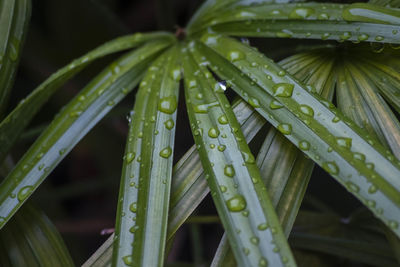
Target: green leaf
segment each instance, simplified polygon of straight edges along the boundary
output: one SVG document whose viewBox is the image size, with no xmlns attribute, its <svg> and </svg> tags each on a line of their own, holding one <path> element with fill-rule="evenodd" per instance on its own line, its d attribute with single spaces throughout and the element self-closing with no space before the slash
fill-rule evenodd
<svg viewBox="0 0 400 267">
<path fill-rule="evenodd" d="M 116 242 L 114 243 L 113 266 L 132 265 L 133 263 L 143 266 L 159 266 L 163 264 L 166 235 L 173 161 L 173 154 L 179 83 L 181 71 L 178 59 L 180 51 L 177 46 L 160 56 L 150 67 L 143 80 L 137 95 L 125 153 L 123 171 L 120 190 L 116 229 Z"/>
<path fill-rule="evenodd" d="M 195 144 L 188 150 L 182 158 L 178 161 L 174 167 L 172 185 L 171 191 L 172 189 L 168 227 L 168 234 L 167 239 L 171 241 L 173 236 L 178 229 L 186 220 L 198 206 L 209 192 L 203 169 L 200 160 L 199 154 L 197 152 Z M 265 120 L 257 113 L 256 113 L 252 107 L 242 100 L 239 100 L 232 105 L 236 117 L 247 142 L 251 141 L 264 124 Z"/>
<path fill-rule="evenodd" d="M 90 266 L 97 267 L 106 267 L 111 266 L 114 238 L 115 240 L 115 236 L 113 233 L 96 251 L 96 252 L 92 254 L 88 260 L 81 266 L 84 267 L 92 267 Z"/>
<path fill-rule="evenodd" d="M 368 41 L 394 43 L 400 43 L 400 35 L 398 27 L 400 20 L 399 10 L 391 8 L 384 8 L 367 4 L 362 4 L 365 11 L 360 13 L 363 15 L 351 15 L 356 10 L 361 10 L 357 4 L 350 5 L 323 3 L 311 3 L 297 4 L 293 3 L 279 4 L 264 3 L 252 5 L 248 3 L 242 6 L 227 7 L 224 11 L 219 10 L 209 15 L 206 20 L 189 28 L 188 33 L 192 35 L 205 31 L 207 28 L 209 32 L 221 33 L 236 36 L 265 37 L 292 38 L 303 38 L 344 41 Z"/>
<path fill-rule="evenodd" d="M 0 245 L 2 253 L 0 260 L 0 266 L 74 266 L 68 251 L 60 235 L 55 227 L 45 215 L 44 213 L 39 211 L 31 205 L 25 205 L 7 225 L 0 232 Z"/>
<path fill-rule="evenodd" d="M 21 53 L 22 47 L 24 42 L 31 11 L 31 4 L 30 0 L 10 0 L 6 1 L 1 1 L 0 6 L 0 119 L 3 119 L 3 113 L 6 107 L 12 85 Z"/>
<path fill-rule="evenodd" d="M 274 204 L 279 220 L 286 235 L 288 237 L 290 233 L 304 196 L 314 166 L 313 162 L 305 157 L 294 145 L 275 129 L 271 127 L 261 147 L 257 157 L 257 165 L 260 169 L 261 176 L 266 186 Z M 316 85 L 316 92 L 332 98 L 334 85 L 334 80 L 329 79 L 332 68 L 332 63 L 322 64 L 315 58 L 318 58 L 318 52 L 310 52 L 299 54 L 287 58 L 278 63 L 287 70 L 291 68 L 291 73 L 304 81 L 312 82 L 312 85 Z M 223 255 L 219 255 L 218 250 L 226 250 L 227 244 L 227 240 L 223 237 L 213 260 L 217 266 L 223 266 L 232 261 L 233 255 L 226 251 Z M 319 67 L 317 71 L 310 72 L 312 75 L 304 75 L 301 70 L 305 69 L 314 68 L 314 66 Z M 320 65 L 327 65 L 327 68 Z"/>
<path fill-rule="evenodd" d="M 129 53 L 110 65 L 91 82 L 58 114 L 49 126 L 25 154 L 12 171 L 0 185 L 0 227 L 2 227 L 49 174 L 66 155 L 86 134 L 97 122 L 134 88 L 140 79 L 146 66 L 160 51 L 168 46 L 170 42 L 160 41 L 155 41 L 146 46 Z"/>
<path fill-rule="evenodd" d="M 211 49 L 199 44 L 198 48 L 206 58 L 204 64 L 209 62 L 214 71 L 222 78 L 228 80 L 236 92 L 249 102 L 257 101 L 260 105 L 255 109 L 261 114 L 275 127 L 282 132 L 285 136 L 345 187 L 367 206 L 398 235 L 400 235 L 399 223 L 400 189 L 399 180 L 395 177 L 400 177 L 399 162 L 375 140 L 369 139 L 366 133 L 345 117 L 330 103 L 309 92 L 304 85 L 300 83 L 273 62 L 249 47 L 226 37 L 213 35 L 206 35 L 203 39 Z"/>
<path fill-rule="evenodd" d="M 120 37 L 102 45 L 83 56 L 73 61 L 69 64 L 52 75 L 34 90 L 31 94 L 21 101 L 17 107 L 0 123 L 0 162 L 3 160 L 23 130 L 27 126 L 34 116 L 54 93 L 60 87 L 89 64 L 93 61 L 106 55 L 124 50 L 138 46 L 148 41 L 155 39 L 160 39 L 172 42 L 174 37 L 170 34 L 161 32 L 160 33 L 143 34 L 139 33 L 137 34 Z"/>
<path fill-rule="evenodd" d="M 213 79 L 211 73 L 199 62 L 200 58 L 196 56 L 196 63 L 187 50 L 183 58 L 183 65 L 185 81 L 185 91 L 188 113 L 195 142 L 198 146 L 200 157 L 216 207 L 228 236 L 238 264 L 242 266 L 253 266 L 258 265 L 265 266 L 269 263 L 274 266 L 282 266 L 288 264 L 295 265 L 293 257 L 282 231 L 276 215 L 265 188 L 261 183 L 260 175 L 236 118 L 220 84 Z M 187 48 L 195 53 L 195 42 L 191 41 Z M 274 251 L 275 246 L 279 248 L 279 252 Z"/>
</svg>

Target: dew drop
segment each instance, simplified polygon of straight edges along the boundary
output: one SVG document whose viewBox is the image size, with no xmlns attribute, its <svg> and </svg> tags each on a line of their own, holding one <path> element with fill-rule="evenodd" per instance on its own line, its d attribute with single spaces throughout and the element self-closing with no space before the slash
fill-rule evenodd
<svg viewBox="0 0 400 267">
<path fill-rule="evenodd" d="M 353 154 L 353 158 L 360 161 L 365 162 L 366 157 L 365 156 L 364 154 L 358 152 L 354 152 Z"/>
<path fill-rule="evenodd" d="M 324 162 L 322 165 L 323 169 L 330 174 L 335 175 L 339 173 L 339 168 L 336 164 L 335 162 Z"/>
<path fill-rule="evenodd" d="M 209 137 L 213 138 L 217 138 L 219 135 L 220 134 L 219 130 L 213 127 L 209 129 L 208 133 Z"/>
<path fill-rule="evenodd" d="M 224 174 L 229 177 L 233 177 L 235 174 L 235 170 L 233 166 L 231 165 L 226 165 L 224 169 Z"/>
<path fill-rule="evenodd" d="M 313 117 L 314 115 L 314 111 L 310 106 L 303 104 L 301 105 L 300 106 L 300 111 L 304 114 L 308 116 Z"/>
<path fill-rule="evenodd" d="M 124 263 L 125 263 L 125 265 L 129 266 L 133 266 L 133 259 L 131 255 L 126 255 L 128 256 L 125 256 L 122 258 Z"/>
<path fill-rule="evenodd" d="M 348 181 L 347 183 L 346 181 L 346 186 L 349 190 L 350 191 L 355 193 L 359 192 L 360 189 L 358 185 L 357 185 L 352 182 Z"/>
<path fill-rule="evenodd" d="M 352 140 L 351 138 L 343 137 L 337 137 L 336 139 L 336 143 L 341 147 L 348 149 L 350 149 L 352 145 Z"/>
<path fill-rule="evenodd" d="M 220 189 L 222 193 L 225 193 L 227 191 L 227 187 L 223 185 L 220 185 Z"/>
<path fill-rule="evenodd" d="M 217 149 L 219 150 L 217 151 L 223 152 L 226 148 L 226 146 L 224 145 L 219 145 Z"/>
<path fill-rule="evenodd" d="M 259 263 L 259 267 L 267 267 L 268 265 L 268 263 L 267 258 L 266 260 L 263 256 L 261 259 L 260 257 Z"/>
<path fill-rule="evenodd" d="M 309 17 L 310 16 L 315 13 L 315 10 L 312 8 L 303 7 L 299 7 L 292 10 L 289 14 L 289 18 L 294 19 L 305 19 Z"/>
<path fill-rule="evenodd" d="M 277 128 L 282 134 L 287 135 L 291 134 L 292 130 L 292 126 L 290 124 L 282 123 L 278 125 Z"/>
<path fill-rule="evenodd" d="M 181 72 L 179 68 L 171 70 L 170 75 L 171 73 L 171 78 L 176 81 L 179 81 L 181 78 Z"/>
<path fill-rule="evenodd" d="M 303 140 L 299 142 L 299 148 L 304 151 L 308 151 L 310 148 L 310 143 L 308 141 L 304 140 Z"/>
<path fill-rule="evenodd" d="M 262 223 L 258 225 L 257 228 L 258 230 L 263 231 L 267 229 L 269 228 L 267 227 L 269 227 L 267 223 Z"/>
<path fill-rule="evenodd" d="M 245 54 L 243 52 L 239 51 L 229 51 L 228 54 L 228 59 L 233 62 L 240 60 L 245 59 Z"/>
<path fill-rule="evenodd" d="M 160 99 L 160 101 L 158 105 L 158 109 L 162 112 L 169 114 L 170 114 L 174 113 L 177 107 L 177 103 L 176 98 L 175 96 L 170 96 Z"/>
<path fill-rule="evenodd" d="M 26 187 L 22 187 L 19 191 L 17 195 L 18 200 L 22 202 L 23 201 L 30 195 L 33 190 L 33 187 L 31 186 L 24 186 Z"/>
<path fill-rule="evenodd" d="M 138 203 L 134 202 L 129 206 L 130 211 L 134 213 L 138 212 L 137 211 L 137 204 Z"/>
<path fill-rule="evenodd" d="M 227 206 L 230 211 L 233 212 L 239 212 L 245 209 L 247 205 L 245 198 L 241 195 L 235 195 L 235 196 L 226 201 Z"/>
<path fill-rule="evenodd" d="M 284 107 L 281 103 L 275 100 L 274 100 L 272 101 L 271 101 L 269 106 L 271 107 L 269 108 L 276 110 L 274 109 L 279 109 L 283 107 Z"/>
<path fill-rule="evenodd" d="M 251 153 L 243 152 L 242 151 L 242 155 L 244 159 L 245 163 L 252 164 L 256 163 L 255 162 L 255 159 L 253 155 Z"/>
<path fill-rule="evenodd" d="M 171 147 L 165 147 L 167 148 L 162 149 L 159 154 L 161 157 L 165 158 L 169 158 L 172 153 L 172 151 Z"/>
<path fill-rule="evenodd" d="M 222 115 L 218 118 L 218 122 L 221 124 L 227 124 L 228 122 L 228 120 L 225 114 L 223 115 Z"/>
<path fill-rule="evenodd" d="M 368 193 L 371 194 L 373 194 L 377 192 L 378 190 L 378 189 L 375 185 L 371 185 L 368 189 Z"/>
<path fill-rule="evenodd" d="M 258 99 L 254 98 L 249 98 L 248 101 L 250 105 L 254 108 L 256 108 L 260 107 L 260 103 L 259 103 Z"/>
<path fill-rule="evenodd" d="M 294 86 L 293 84 L 285 83 L 278 83 L 273 86 L 273 88 L 274 96 L 283 97 L 291 97 L 293 92 Z"/>
<path fill-rule="evenodd" d="M 388 222 L 389 227 L 393 229 L 397 229 L 398 227 L 398 222 L 392 220 Z"/>
<path fill-rule="evenodd" d="M 369 37 L 369 35 L 367 34 L 361 34 L 359 35 L 358 35 L 357 39 L 360 41 L 364 41 L 368 39 Z"/>
<path fill-rule="evenodd" d="M 175 125 L 174 121 L 171 119 L 168 120 L 164 122 L 165 127 L 169 130 L 173 129 L 173 128 Z"/>
</svg>

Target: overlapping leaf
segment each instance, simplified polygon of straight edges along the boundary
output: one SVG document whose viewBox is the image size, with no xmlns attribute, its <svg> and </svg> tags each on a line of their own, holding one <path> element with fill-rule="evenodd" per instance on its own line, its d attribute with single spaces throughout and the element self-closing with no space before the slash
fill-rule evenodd
<svg viewBox="0 0 400 267">
<path fill-rule="evenodd" d="M 384 7 L 368 4 L 355 4 L 305 3 L 296 4 L 292 3 L 272 3 L 268 1 L 261 1 L 253 3 L 237 1 L 235 5 L 226 4 L 224 9 L 212 10 L 208 15 L 189 25 L 188 34 L 195 34 L 206 30 L 236 36 L 295 38 L 304 38 L 345 41 L 366 41 L 396 43 L 400 43 L 399 27 L 400 23 L 400 12 L 394 8 Z"/>
<path fill-rule="evenodd" d="M 151 65 L 143 81 L 137 95 L 132 117 L 126 150 L 120 192 L 120 200 L 117 217 L 116 238 L 113 255 L 113 266 L 130 265 L 135 264 L 145 266 L 159 266 L 163 264 L 166 235 L 171 182 L 175 132 L 179 83 L 181 72 L 178 57 L 180 52 L 177 46 L 164 54 Z"/>
<path fill-rule="evenodd" d="M 31 11 L 31 4 L 30 0 L 9 0 L 0 2 L 0 119 L 2 119 L 4 110 L 5 110 L 11 88 L 16 71 L 26 33 Z"/>
<path fill-rule="evenodd" d="M 211 49 L 199 44 L 198 48 L 206 57 L 204 63 L 214 66 L 214 70 L 224 79 L 228 80 L 233 86 L 234 90 L 249 102 L 257 103 L 257 110 L 272 124 L 305 153 L 334 177 L 363 202 L 395 232 L 399 235 L 399 195 L 400 186 L 397 178 L 400 174 L 399 161 L 374 140 L 340 113 L 333 105 L 319 98 L 294 79 L 274 63 L 252 49 L 244 45 L 225 37 L 212 35 L 206 35 L 203 40 Z"/>
<path fill-rule="evenodd" d="M 136 47 L 152 39 L 161 39 L 168 40 L 172 42 L 173 36 L 167 33 L 156 33 L 142 34 L 140 33 L 132 35 L 121 37 L 104 44 L 72 62 L 52 75 L 34 90 L 31 94 L 21 101 L 17 107 L 0 123 L 0 161 L 3 160 L 23 130 L 27 126 L 34 116 L 54 93 L 60 87 L 89 64 L 95 60 L 109 54 L 114 53 L 131 48 Z"/>
<path fill-rule="evenodd" d="M 238 264 L 245 266 L 257 265 L 266 266 L 268 263 L 275 266 L 282 266 L 286 264 L 295 265 L 294 261 L 265 188 L 261 183 L 260 176 L 253 157 L 245 141 L 239 125 L 219 83 L 215 81 L 205 67 L 200 64 L 201 58 L 195 56 L 197 63 L 193 60 L 191 52 L 185 52 L 183 63 L 185 82 L 185 92 L 188 112 L 194 137 L 199 150 L 200 158 L 207 174 L 206 178 L 213 196 L 216 207 L 227 233 Z M 190 51 L 196 46 L 193 40 L 188 46 Z"/>
<path fill-rule="evenodd" d="M 2 227 L 55 167 L 66 155 L 104 115 L 128 93 L 134 88 L 139 81 L 146 66 L 156 55 L 170 44 L 168 41 L 154 41 L 153 43 L 127 54 L 109 66 L 91 82 L 66 106 L 25 154 L 12 171 L 0 185 L 0 227 Z"/>
</svg>

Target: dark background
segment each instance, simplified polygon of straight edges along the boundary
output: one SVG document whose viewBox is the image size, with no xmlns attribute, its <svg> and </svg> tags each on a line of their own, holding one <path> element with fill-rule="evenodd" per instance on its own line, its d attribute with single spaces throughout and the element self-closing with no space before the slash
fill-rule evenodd
<svg viewBox="0 0 400 267">
<path fill-rule="evenodd" d="M 178 24 L 183 27 L 201 1 L 197 0 L 162 1 L 152 0 L 135 1 L 131 0 L 33 0 L 32 19 L 21 62 L 9 106 L 10 111 L 24 97 L 51 74 L 69 62 L 108 40 L 126 34 L 164 29 L 174 31 Z M 109 236 L 100 234 L 101 230 L 114 227 L 114 222 L 122 163 L 122 158 L 128 126 L 126 116 L 134 104 L 134 93 L 131 94 L 96 126 L 77 146 L 53 172 L 33 195 L 33 202 L 44 210 L 60 231 L 76 264 L 80 266 Z M 90 79 L 118 55 L 112 55 L 97 61 L 58 91 L 45 106 L 21 138 L 17 147 L 13 152 L 14 161 L 17 161 L 65 103 L 67 103 Z M 193 260 L 192 240 L 200 240 L 203 250 L 200 254 L 205 262 L 210 261 L 222 234 L 222 227 L 217 223 L 202 225 L 190 224 L 184 226 L 178 233 L 170 261 L 188 262 Z M 359 204 L 350 194 L 316 166 L 307 194 L 320 200 L 345 217 L 349 215 Z M 293 47 L 313 43 L 293 40 L 265 40 L 249 40 L 268 55 L 277 60 L 290 55 Z M 183 97 L 180 98 L 175 161 L 179 159 L 193 143 L 188 126 Z M 198 210 L 197 215 L 216 215 L 212 200 L 208 197 Z M 262 141 L 261 134 L 252 147 L 257 149 Z M 168 2 L 167 6 L 157 8 L 156 2 Z M 200 239 L 192 239 L 198 235 Z"/>
</svg>

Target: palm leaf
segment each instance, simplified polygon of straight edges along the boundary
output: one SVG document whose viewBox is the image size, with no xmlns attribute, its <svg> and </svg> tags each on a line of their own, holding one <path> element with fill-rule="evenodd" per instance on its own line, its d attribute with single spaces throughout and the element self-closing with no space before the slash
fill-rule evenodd
<svg viewBox="0 0 400 267">
<path fill-rule="evenodd" d="M 91 82 L 64 108 L 22 158 L 0 186 L 0 212 L 1 216 L 0 227 L 4 225 L 40 184 L 66 155 L 78 142 L 108 111 L 131 91 L 139 81 L 146 66 L 160 51 L 170 44 L 165 41 L 155 41 L 147 46 L 134 51 L 124 56 L 107 68 Z"/>
<path fill-rule="evenodd" d="M 229 238 L 232 249 L 239 264 L 244 266 L 251 265 L 265 265 L 269 263 L 275 266 L 279 266 L 287 264 L 295 264 L 292 256 L 265 188 L 261 183 L 259 173 L 254 160 L 230 106 L 219 84 L 213 79 L 211 74 L 203 67 L 196 67 L 200 62 L 195 63 L 191 55 L 186 51 L 183 62 L 185 81 L 185 92 L 188 112 L 195 141 L 198 146 L 201 162 L 208 176 L 206 176 L 216 207 Z M 194 43 L 190 42 L 188 49 L 193 50 Z M 280 253 L 273 250 L 275 246 L 280 248 Z M 201 59 L 196 57 L 197 62 Z"/>
<path fill-rule="evenodd" d="M 18 63 L 21 54 L 22 46 L 24 42 L 31 11 L 31 4 L 30 0 L 10 0 L 0 2 L 0 79 L 0 118 L 2 118 L 6 106 Z"/>
<path fill-rule="evenodd" d="M 128 265 L 137 264 L 145 266 L 161 266 L 164 260 L 164 250 L 166 238 L 167 222 L 169 204 L 173 154 L 179 82 L 181 72 L 178 60 L 179 48 L 175 47 L 161 56 L 150 67 L 142 82 L 137 96 L 129 132 L 120 191 L 120 202 L 117 215 L 116 240 L 114 244 L 113 261 L 113 266 L 119 266 L 124 263 Z M 164 75 L 157 75 L 160 71 Z"/>
<path fill-rule="evenodd" d="M 25 205 L 16 215 L 0 232 L 0 245 L 2 254 L 0 258 L 0 266 L 74 266 L 68 251 L 60 235 L 55 227 L 45 215 L 44 213 L 39 211 L 31 205 Z"/>
<path fill-rule="evenodd" d="M 203 45 L 198 45 L 199 49 L 206 57 L 214 71 L 233 85 L 233 89 L 249 102 L 257 101 L 260 105 L 256 109 L 272 124 L 305 153 L 328 172 L 364 203 L 368 205 L 371 210 L 395 232 L 400 235 L 398 224 L 400 187 L 396 178 L 400 176 L 399 161 L 389 154 L 376 140 L 368 139 L 367 134 L 342 115 L 333 105 L 319 98 L 304 87 L 274 63 L 252 49 L 226 37 L 212 35 L 208 35 L 203 39 L 212 50 Z M 379 194 L 371 194 L 368 189 L 372 186 L 379 188 Z M 360 160 L 356 160 L 361 153 L 364 157 Z M 221 68 L 215 68 L 216 64 Z"/>
<path fill-rule="evenodd" d="M 114 53 L 138 46 L 150 40 L 157 39 L 172 40 L 171 34 L 161 32 L 161 33 L 142 34 L 140 33 L 121 37 L 104 44 L 81 57 L 75 60 L 52 75 L 34 90 L 31 94 L 21 101 L 19 105 L 0 123 L 0 162 L 3 160 L 19 136 L 35 115 L 47 101 L 56 91 L 60 87 L 92 62 L 109 54 Z"/>
</svg>

